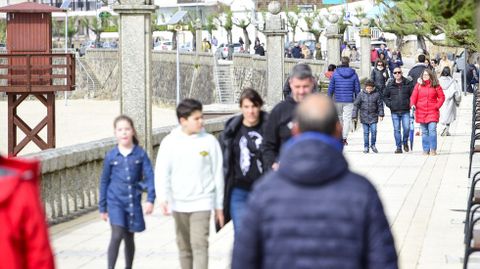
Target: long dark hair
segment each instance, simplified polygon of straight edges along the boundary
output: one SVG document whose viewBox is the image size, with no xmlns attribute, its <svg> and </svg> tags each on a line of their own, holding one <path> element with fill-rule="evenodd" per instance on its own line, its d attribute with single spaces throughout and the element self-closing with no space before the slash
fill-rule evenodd
<svg viewBox="0 0 480 269">
<path fill-rule="evenodd" d="M 117 123 L 121 121 L 125 121 L 129 123 L 133 131 L 133 137 L 132 139 L 134 144 L 137 145 L 139 144 L 139 141 L 137 136 L 137 132 L 134 126 L 133 120 L 128 116 L 124 115 L 119 115 L 121 116 L 116 117 L 114 121 L 114 128 L 116 128 Z"/>
<path fill-rule="evenodd" d="M 439 86 L 439 82 L 437 77 L 435 73 L 431 70 L 432 69 L 427 68 L 422 72 L 422 79 L 421 77 L 422 83 L 422 85 L 425 85 L 425 81 L 423 79 L 423 73 L 426 72 L 428 73 L 430 80 L 430 86 L 435 88 L 435 87 Z"/>
<path fill-rule="evenodd" d="M 451 72 L 450 67 L 446 66 L 447 67 L 444 67 L 441 73 L 441 76 L 446 76 L 451 77 Z"/>
</svg>

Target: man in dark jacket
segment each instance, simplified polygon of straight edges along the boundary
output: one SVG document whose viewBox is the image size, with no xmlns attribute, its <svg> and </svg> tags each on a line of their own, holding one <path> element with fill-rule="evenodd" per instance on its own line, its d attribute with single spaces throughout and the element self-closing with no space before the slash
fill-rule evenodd
<svg viewBox="0 0 480 269">
<path fill-rule="evenodd" d="M 241 224 L 249 229 L 240 230 L 234 244 L 232 269 L 264 269 L 323 268 L 334 269 L 347 268 L 370 269 L 397 269 L 397 258 L 393 238 L 379 197 L 373 185 L 365 178 L 350 171 L 347 162 L 342 153 L 343 145 L 340 141 L 342 132 L 334 104 L 327 97 L 320 95 L 311 95 L 300 104 L 297 111 L 294 133 L 298 135 L 285 145 L 281 155 L 279 171 L 268 173 L 254 188 Z"/>
<path fill-rule="evenodd" d="M 265 126 L 264 137 L 264 141 L 261 146 L 264 169 L 266 171 L 277 167 L 278 162 L 277 158 L 280 151 L 280 147 L 291 137 L 291 130 L 293 126 L 292 120 L 294 110 L 298 102 L 302 101 L 306 95 L 310 94 L 314 90 L 315 82 L 311 69 L 307 64 L 297 64 L 293 69 L 288 80 L 291 92 L 291 94 L 286 96 L 285 100 L 276 105 L 272 110 Z"/>
<path fill-rule="evenodd" d="M 343 144 L 348 145 L 347 140 L 350 129 L 351 119 L 352 119 L 353 103 L 360 91 L 360 84 L 358 76 L 355 71 L 349 67 L 349 58 L 343 56 L 341 65 L 335 71 L 330 82 L 328 89 L 328 96 L 334 96 L 338 115 L 343 127 Z"/>
<path fill-rule="evenodd" d="M 386 87 L 384 95 L 384 102 L 389 109 L 390 107 L 394 130 L 394 135 L 396 143 L 396 148 L 395 153 L 402 153 L 402 145 L 405 152 L 409 152 L 408 140 L 410 128 L 410 97 L 413 91 L 414 85 L 414 81 L 412 81 L 408 78 L 402 76 L 402 70 L 400 67 L 396 67 L 393 72 L 394 78 L 389 80 Z M 401 126 L 403 129 L 403 136 L 401 136 Z"/>
<path fill-rule="evenodd" d="M 301 49 L 298 43 L 295 43 L 294 47 L 291 49 L 291 53 L 293 58 L 302 58 L 302 54 Z"/>
<path fill-rule="evenodd" d="M 424 62 L 426 62 L 426 57 L 424 54 L 420 54 L 418 57 L 418 62 L 411 69 L 408 74 L 409 77 L 411 77 L 414 84 L 417 83 L 418 77 L 419 79 L 422 75 L 424 70 L 427 68 L 428 64 Z"/>
</svg>

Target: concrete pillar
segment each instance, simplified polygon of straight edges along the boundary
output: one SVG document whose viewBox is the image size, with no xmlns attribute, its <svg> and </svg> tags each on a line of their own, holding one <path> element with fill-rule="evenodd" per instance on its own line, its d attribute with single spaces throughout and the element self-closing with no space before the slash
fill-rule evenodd
<svg viewBox="0 0 480 269">
<path fill-rule="evenodd" d="M 338 65 L 340 64 L 340 50 L 342 37 L 339 33 L 338 20 L 339 20 L 338 15 L 334 14 L 330 14 L 328 18 L 330 25 L 326 28 L 327 46 L 327 64 L 331 64 Z"/>
<path fill-rule="evenodd" d="M 195 49 L 197 56 L 200 51 L 201 53 L 202 48 L 202 27 L 200 19 L 197 19 L 195 23 L 195 29 L 196 29 L 195 33 L 196 47 L 196 51 Z"/>
<path fill-rule="evenodd" d="M 281 7 L 280 3 L 276 1 L 271 1 L 268 6 L 268 9 L 271 15 L 266 22 L 264 33 L 266 37 L 267 55 L 267 105 L 274 106 L 282 100 L 282 91 L 285 80 L 284 75 L 284 51 L 285 35 L 287 32 L 285 29 L 285 25 L 280 15 Z"/>
<path fill-rule="evenodd" d="M 361 54 L 360 65 L 360 79 L 365 78 L 370 78 L 371 68 L 370 56 L 371 38 L 371 34 L 370 23 L 368 19 L 364 18 L 361 22 L 360 37 L 360 45 L 361 49 L 360 54 Z"/>
<path fill-rule="evenodd" d="M 152 42 L 151 35 L 151 15 L 158 8 L 148 0 L 123 0 L 122 4 L 114 6 L 114 11 L 119 14 L 119 27 L 120 45 L 119 43 L 120 97 L 121 113 L 129 116 L 133 119 L 139 140 L 141 146 L 151 155 L 152 151 L 152 114 L 151 59 Z"/>
</svg>

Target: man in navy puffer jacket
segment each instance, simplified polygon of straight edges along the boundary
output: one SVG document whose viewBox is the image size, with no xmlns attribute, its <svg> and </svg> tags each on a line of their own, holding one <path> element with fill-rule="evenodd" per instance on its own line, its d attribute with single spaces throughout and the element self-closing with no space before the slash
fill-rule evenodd
<svg viewBox="0 0 480 269">
<path fill-rule="evenodd" d="M 353 103 L 360 91 L 360 82 L 355 70 L 349 67 L 349 58 L 342 57 L 341 62 L 341 66 L 336 69 L 333 75 L 328 88 L 328 95 L 334 97 L 336 107 L 343 129 L 343 143 L 346 145 L 352 117 Z"/>
<path fill-rule="evenodd" d="M 248 202 L 241 229 L 235 239 L 232 264 L 232 269 L 297 269 L 397 269 L 397 256 L 392 235 L 378 195 L 373 185 L 365 178 L 350 171 L 342 153 L 341 128 L 334 105 L 328 97 L 316 94 L 308 97 L 298 106 L 294 131 L 296 136 L 284 145 L 280 159 L 279 171 L 268 173 L 255 187 Z"/>
</svg>

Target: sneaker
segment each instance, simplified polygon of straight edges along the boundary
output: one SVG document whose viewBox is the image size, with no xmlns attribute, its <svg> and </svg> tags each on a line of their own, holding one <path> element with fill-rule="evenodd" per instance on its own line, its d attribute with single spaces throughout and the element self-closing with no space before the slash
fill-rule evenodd
<svg viewBox="0 0 480 269">
<path fill-rule="evenodd" d="M 400 154 L 403 153 L 401 148 L 397 148 L 394 153 L 396 154 Z"/>
<path fill-rule="evenodd" d="M 369 153 L 369 148 L 367 147 L 365 147 L 363 153 Z"/>
<path fill-rule="evenodd" d="M 436 150 L 431 150 L 430 152 L 430 156 L 436 156 L 437 154 Z"/>
<path fill-rule="evenodd" d="M 423 155 L 428 156 L 429 154 L 430 153 L 425 151 L 424 150 Z"/>
<path fill-rule="evenodd" d="M 375 145 L 373 145 L 371 146 L 372 152 L 377 153 L 378 153 L 378 151 Z"/>
<path fill-rule="evenodd" d="M 347 139 L 343 139 L 342 141 L 345 146 L 349 145 L 348 144 Z"/>
<path fill-rule="evenodd" d="M 403 147 L 403 148 L 405 152 L 409 152 L 409 148 L 408 144 L 404 144 Z"/>
</svg>

